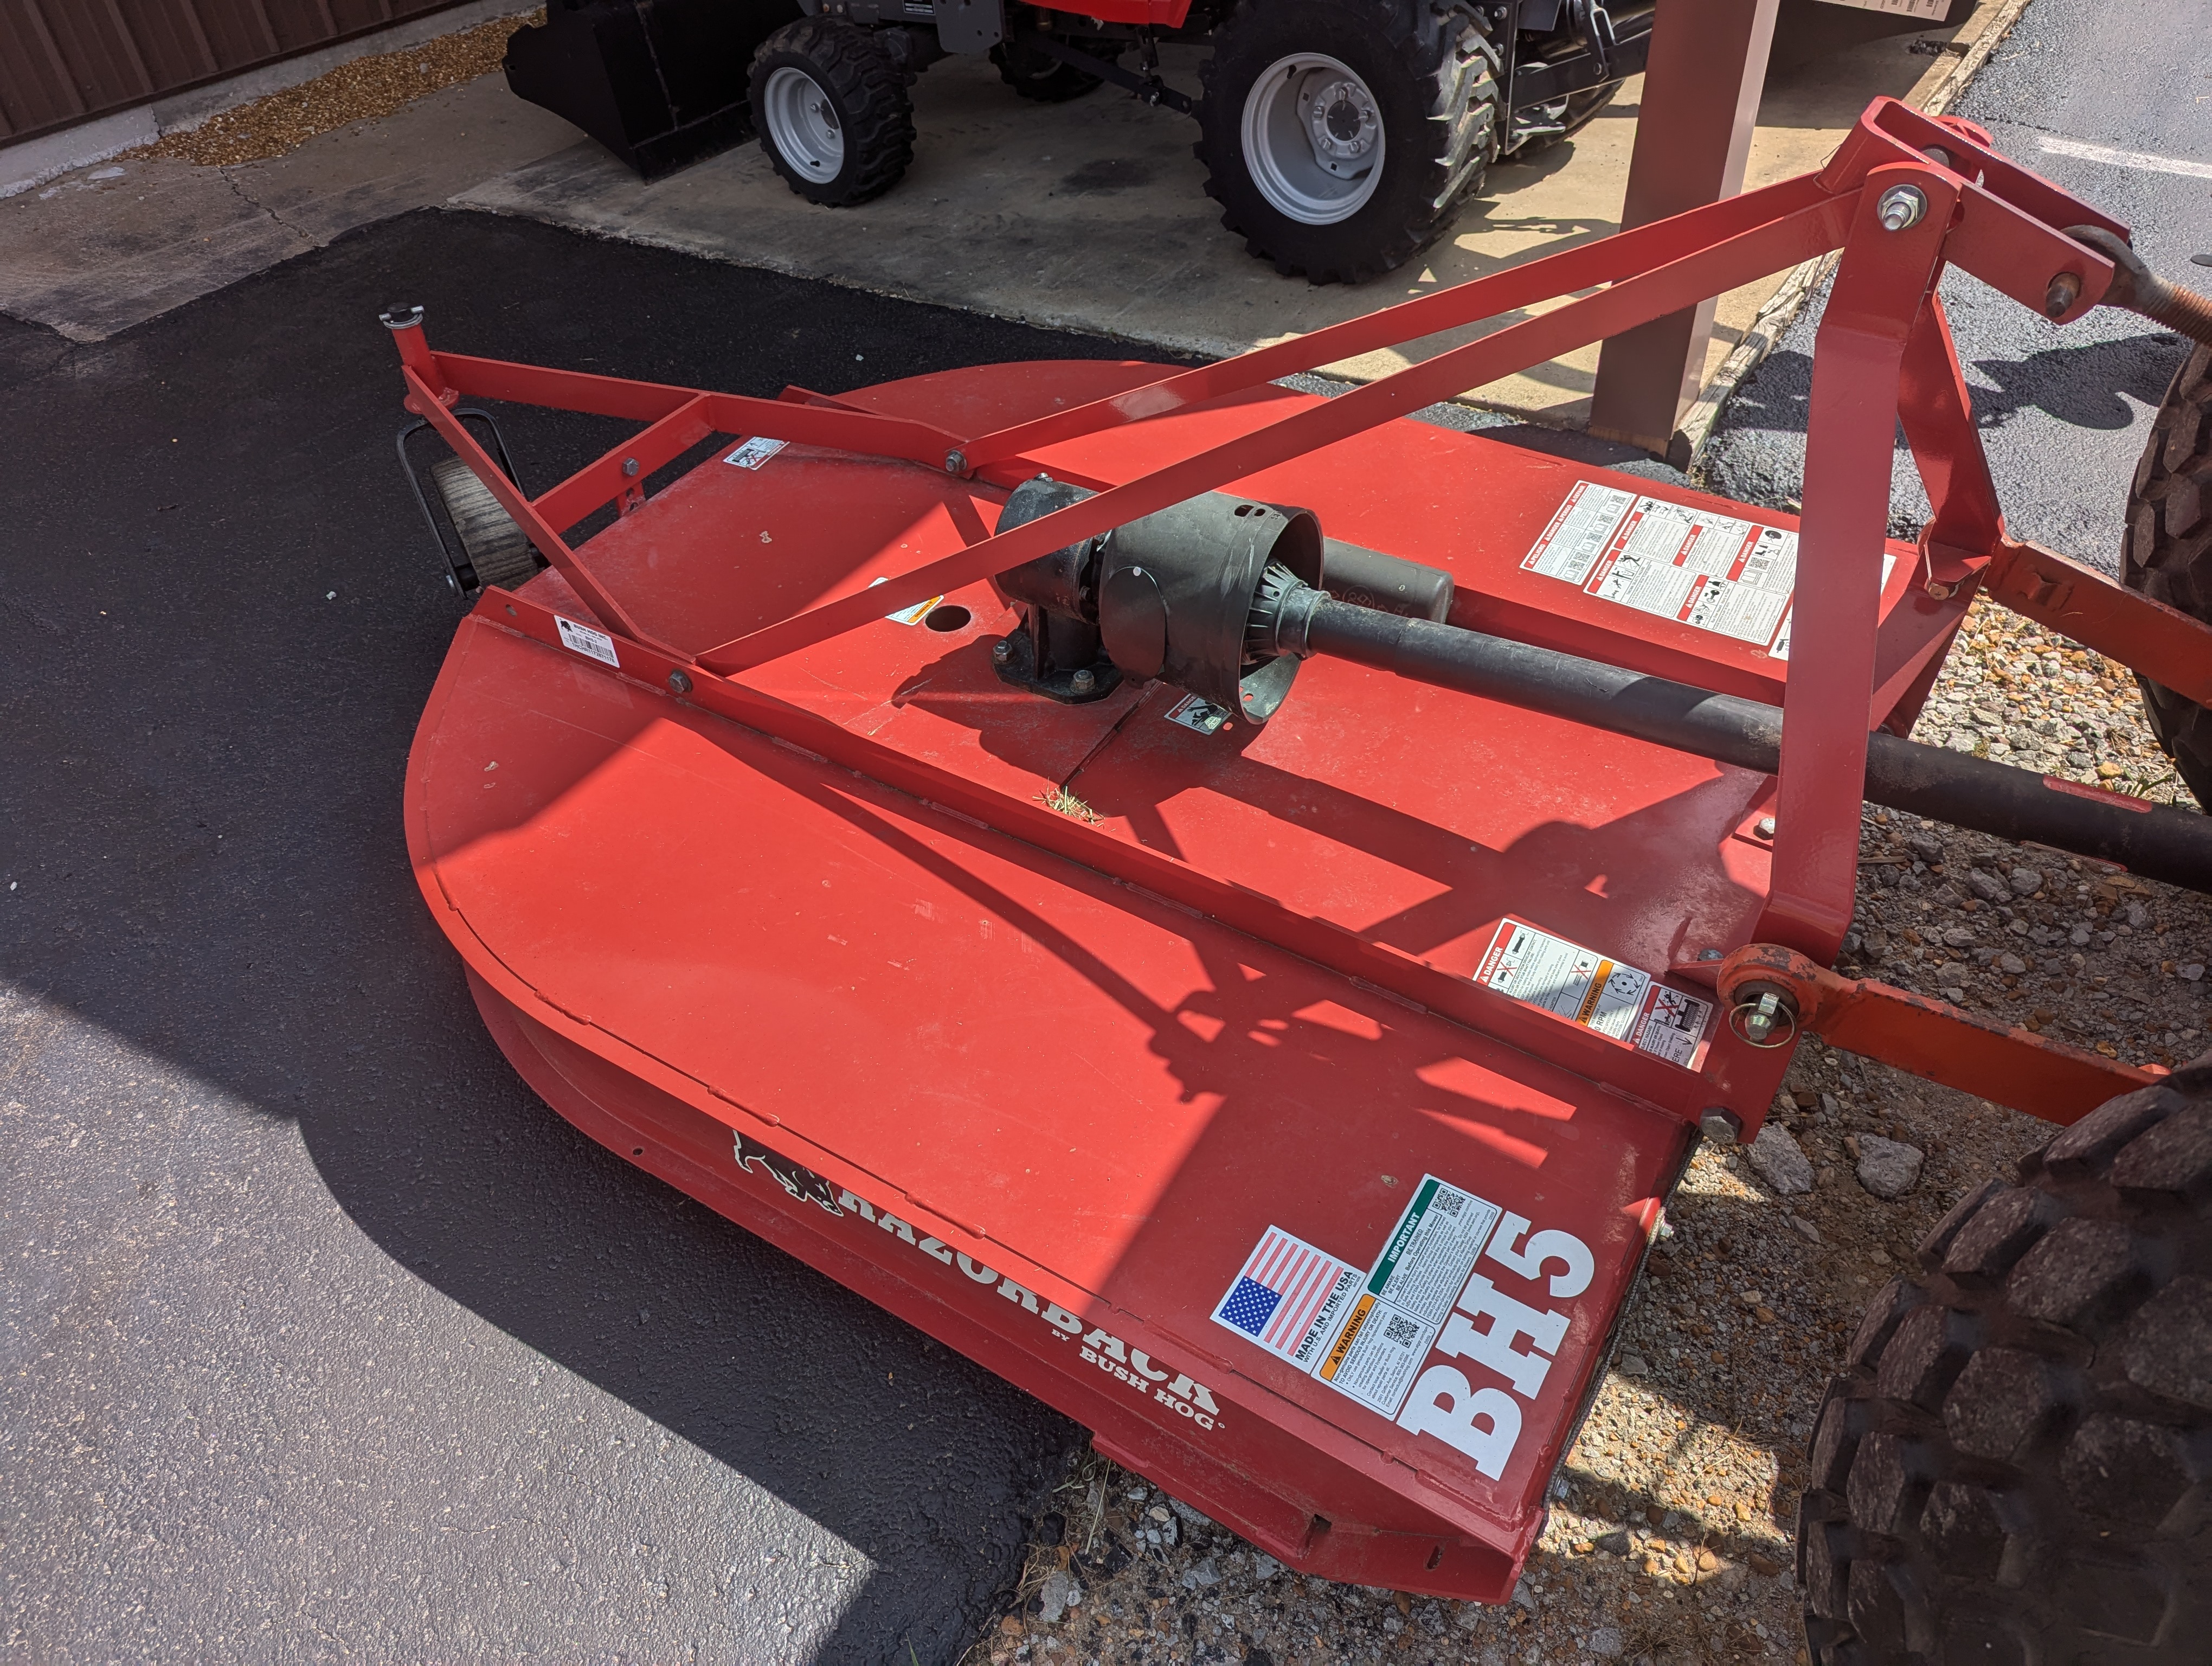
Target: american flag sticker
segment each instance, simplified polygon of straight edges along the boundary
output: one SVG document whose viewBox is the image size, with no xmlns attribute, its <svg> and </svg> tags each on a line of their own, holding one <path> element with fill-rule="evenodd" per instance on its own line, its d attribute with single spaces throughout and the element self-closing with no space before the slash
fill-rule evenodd
<svg viewBox="0 0 2212 1666">
<path fill-rule="evenodd" d="M 1357 1292 L 1364 1275 L 1358 1269 L 1271 1225 L 1215 1310 L 1213 1320 L 1309 1372 L 1322 1355 L 1333 1323 Z"/>
</svg>

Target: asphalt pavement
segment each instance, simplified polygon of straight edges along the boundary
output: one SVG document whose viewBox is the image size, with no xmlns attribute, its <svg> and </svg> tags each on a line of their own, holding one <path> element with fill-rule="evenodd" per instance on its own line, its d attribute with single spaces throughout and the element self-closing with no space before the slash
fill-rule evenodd
<svg viewBox="0 0 2212 1666">
<path fill-rule="evenodd" d="M 2127 224 L 2153 271 L 2203 294 L 2212 289 L 2212 3 L 2206 0 L 2035 0 L 1954 110 L 1990 131 L 1998 149 Z M 2014 533 L 2115 573 L 2128 486 L 2166 384 L 2187 355 L 2184 340 L 2135 315 L 2100 307 L 2075 325 L 2057 326 L 1964 274 L 1948 272 L 1941 287 L 2008 525 Z M 1724 410 L 1698 470 L 1702 484 L 1746 502 L 1793 505 L 1799 497 L 1814 348 L 1825 293 L 1805 308 L 1765 362 Z M 1928 516 L 1927 499 L 1900 441 L 1893 478 L 1893 533 L 1913 537 Z"/>
<path fill-rule="evenodd" d="M 794 380 L 827 392 L 969 362 L 1125 353 L 1121 347 L 477 214 L 422 211 L 356 233 L 102 343 L 82 345 L 0 319 L 0 456 L 9 516 L 0 538 L 0 1658 L 30 1662 L 506 1659 L 940 1663 L 957 1659 L 1017 1573 L 1026 1530 L 1080 1436 L 1057 1414 L 588 1142 L 532 1097 L 486 1036 L 408 868 L 399 811 L 410 736 L 459 611 L 392 455 L 400 391 L 381 305 L 422 301 L 434 341 L 454 350 L 771 394 Z M 619 431 L 593 420 L 518 411 L 507 425 L 526 484 L 543 490 Z"/>
</svg>

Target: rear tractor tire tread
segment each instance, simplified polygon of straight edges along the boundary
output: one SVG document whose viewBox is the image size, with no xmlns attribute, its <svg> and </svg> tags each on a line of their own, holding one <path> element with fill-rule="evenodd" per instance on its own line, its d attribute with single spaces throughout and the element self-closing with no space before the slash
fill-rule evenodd
<svg viewBox="0 0 2212 1666">
<path fill-rule="evenodd" d="M 2014 1184 L 1993 1181 L 1960 1201 L 1921 1245 L 1919 1277 L 1893 1280 L 1877 1298 L 1829 1389 L 1813 1434 L 1796 1568 L 1816 1666 L 2174 1666 L 2203 1660 L 2212 1614 L 2212 1072 L 2210 1054 L 2158 1085 L 2113 1099 L 2021 1161 Z"/>
<path fill-rule="evenodd" d="M 2198 345 L 2178 371 L 2159 411 L 2134 479 L 2123 544 L 2122 579 L 2125 585 L 2198 620 L 2212 623 L 2212 349 Z M 2138 674 L 2148 726 L 2202 807 L 2212 812 L 2212 712 Z"/>
</svg>

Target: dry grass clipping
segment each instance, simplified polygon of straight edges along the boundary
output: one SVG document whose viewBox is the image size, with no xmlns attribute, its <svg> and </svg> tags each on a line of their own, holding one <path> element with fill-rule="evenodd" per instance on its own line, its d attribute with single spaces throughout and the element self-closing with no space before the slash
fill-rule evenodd
<svg viewBox="0 0 2212 1666">
<path fill-rule="evenodd" d="M 386 117 L 425 96 L 499 69 L 509 35 L 522 24 L 543 21 L 543 9 L 499 18 L 402 50 L 356 58 L 312 80 L 218 113 L 195 128 L 173 132 L 130 155 L 135 157 L 174 159 L 209 167 L 228 167 L 280 156 L 315 137 L 352 123 Z"/>
</svg>

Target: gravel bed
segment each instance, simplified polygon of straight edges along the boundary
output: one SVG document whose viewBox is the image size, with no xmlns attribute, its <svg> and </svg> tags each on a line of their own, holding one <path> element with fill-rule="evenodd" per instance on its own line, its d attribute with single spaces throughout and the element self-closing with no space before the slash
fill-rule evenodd
<svg viewBox="0 0 2212 1666">
<path fill-rule="evenodd" d="M 214 115 L 198 126 L 170 133 L 122 159 L 165 157 L 210 167 L 228 167 L 283 155 L 311 139 L 352 123 L 388 116 L 420 98 L 500 69 L 508 36 L 523 23 L 543 21 L 543 9 L 498 18 L 405 49 L 355 58 L 315 78 Z"/>
<path fill-rule="evenodd" d="M 1511 1602 L 1502 1607 L 1453 1603 L 1302 1578 L 1135 1475 L 1086 1452 L 1038 1528 L 1020 1590 L 967 1657 L 967 1666 L 1178 1666 L 1376 1662 L 1406 1666 L 1700 1666 L 1711 1663 L 1805 1663 L 1791 1540 L 1804 1449 L 1826 1382 L 1871 1298 L 1957 1198 L 2041 1142 L 2050 1130 L 2031 1118 L 1810 1043 L 1800 1048 L 1757 1150 L 1701 1148 L 1678 1191 L 1610 1371 L 1554 1487 L 1552 1520 Z M 2212 898 L 1867 806 L 1863 817 L 1858 911 L 1840 970 L 1952 1000 L 2132 1061 L 2178 1063 L 2206 1050 Z M 2190 802 L 2144 727 L 2131 673 L 2000 609 L 1978 603 L 1916 732 L 1921 739 L 2166 801 Z"/>
</svg>

